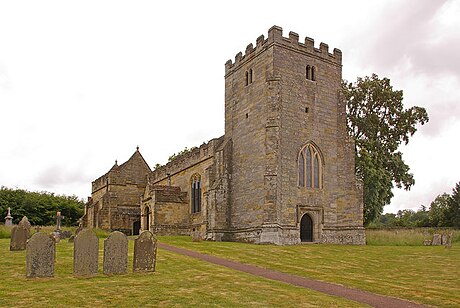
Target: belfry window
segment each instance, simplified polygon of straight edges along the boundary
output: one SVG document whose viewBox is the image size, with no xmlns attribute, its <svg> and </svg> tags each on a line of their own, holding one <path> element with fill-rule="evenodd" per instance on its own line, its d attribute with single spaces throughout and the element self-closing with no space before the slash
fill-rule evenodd
<svg viewBox="0 0 460 308">
<path fill-rule="evenodd" d="M 305 77 L 307 80 L 316 81 L 316 67 L 314 66 L 306 65 L 306 68 Z"/>
<path fill-rule="evenodd" d="M 303 147 L 299 154 L 298 159 L 298 184 L 300 187 L 315 188 L 322 188 L 322 161 L 320 153 L 318 149 L 313 144 L 309 143 Z"/>
<path fill-rule="evenodd" d="M 254 78 L 253 70 L 251 69 L 245 72 L 245 86 L 247 86 L 251 84 L 253 82 Z"/>
<path fill-rule="evenodd" d="M 199 174 L 196 174 L 192 176 L 191 181 L 191 211 L 192 213 L 196 213 L 201 211 L 201 178 Z"/>
</svg>

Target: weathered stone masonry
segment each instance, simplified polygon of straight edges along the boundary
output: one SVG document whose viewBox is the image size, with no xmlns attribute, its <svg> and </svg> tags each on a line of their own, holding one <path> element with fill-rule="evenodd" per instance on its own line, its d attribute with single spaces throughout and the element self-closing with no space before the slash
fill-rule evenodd
<svg viewBox="0 0 460 308">
<path fill-rule="evenodd" d="M 135 224 L 140 222 L 141 227 L 162 234 L 192 234 L 194 238 L 242 241 L 258 243 L 296 244 L 302 241 L 330 243 L 364 244 L 362 186 L 355 176 L 353 142 L 347 134 L 345 107 L 340 93 L 342 74 L 342 52 L 336 48 L 331 54 L 323 42 L 318 50 L 310 37 L 301 43 L 297 34 L 291 31 L 288 37 L 283 37 L 281 28 L 274 26 L 269 30 L 267 38 L 260 36 L 255 45 L 249 44 L 244 55 L 238 52 L 233 63 L 230 59 L 225 65 L 225 135 L 180 156 L 166 165 L 151 172 L 138 150 L 127 163 L 136 174 L 112 170 L 93 183 L 92 201 L 88 204 L 85 220 L 91 226 L 135 232 Z"/>
</svg>

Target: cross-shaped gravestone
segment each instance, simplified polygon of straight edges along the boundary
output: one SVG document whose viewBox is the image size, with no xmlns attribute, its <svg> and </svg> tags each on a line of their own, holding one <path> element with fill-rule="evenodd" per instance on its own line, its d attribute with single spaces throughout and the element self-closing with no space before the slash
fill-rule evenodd
<svg viewBox="0 0 460 308">
<path fill-rule="evenodd" d="M 61 231 L 61 222 L 64 217 L 65 216 L 61 216 L 61 212 L 58 211 L 56 215 L 56 230 L 54 231 L 59 232 Z"/>
<path fill-rule="evenodd" d="M 12 220 L 13 216 L 12 218 L 10 211 L 11 210 L 9 206 L 8 208 L 8 212 L 6 217 L 5 218 L 5 226 L 7 227 L 11 227 L 13 225 Z"/>
</svg>

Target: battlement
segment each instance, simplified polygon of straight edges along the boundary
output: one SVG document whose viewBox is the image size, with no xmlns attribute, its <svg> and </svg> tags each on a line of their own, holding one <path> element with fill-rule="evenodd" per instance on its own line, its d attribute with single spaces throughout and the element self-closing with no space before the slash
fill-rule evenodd
<svg viewBox="0 0 460 308">
<path fill-rule="evenodd" d="M 92 193 L 93 193 L 98 190 L 106 186 L 108 182 L 108 173 L 105 174 L 92 182 Z"/>
<path fill-rule="evenodd" d="M 199 163 L 209 158 L 213 157 L 215 152 L 218 147 L 223 141 L 223 135 L 222 137 L 213 139 L 197 148 L 195 148 L 188 152 L 178 156 L 172 161 L 164 165 L 159 167 L 153 171 L 149 176 L 149 180 L 151 183 L 155 183 L 168 177 L 168 173 L 171 176 L 189 167 Z"/>
<path fill-rule="evenodd" d="M 328 61 L 341 66 L 342 60 L 342 51 L 334 47 L 333 53 L 329 53 L 329 48 L 328 44 L 321 42 L 318 48 L 314 47 L 314 41 L 312 38 L 306 37 L 303 43 L 299 41 L 299 36 L 297 33 L 290 31 L 288 37 L 283 37 L 283 31 L 281 27 L 277 26 L 273 26 L 268 31 L 268 37 L 266 40 L 263 34 L 256 39 L 256 47 L 251 43 L 247 46 L 244 55 L 240 52 L 236 54 L 235 61 L 229 60 L 225 63 L 225 76 L 238 68 L 257 55 L 273 45 L 279 45 L 302 53 L 306 53 L 314 57 Z"/>
</svg>

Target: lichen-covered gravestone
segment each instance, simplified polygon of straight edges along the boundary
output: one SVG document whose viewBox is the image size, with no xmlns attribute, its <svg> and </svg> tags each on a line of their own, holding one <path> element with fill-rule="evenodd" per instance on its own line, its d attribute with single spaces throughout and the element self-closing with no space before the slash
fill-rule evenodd
<svg viewBox="0 0 460 308">
<path fill-rule="evenodd" d="M 134 242 L 134 248 L 133 271 L 136 272 L 140 272 L 144 271 L 149 272 L 154 272 L 155 270 L 156 257 L 157 247 L 157 240 L 155 236 L 149 231 L 143 231 L 139 236 Z"/>
<path fill-rule="evenodd" d="M 441 234 L 435 234 L 433 235 L 432 244 L 433 246 L 437 246 L 442 244 L 442 238 Z"/>
<path fill-rule="evenodd" d="M 103 270 L 104 274 L 109 275 L 123 274 L 127 273 L 128 257 L 127 259 L 128 251 L 128 240 L 126 235 L 118 231 L 115 231 L 110 234 L 108 238 L 104 240 L 104 253 Z"/>
<path fill-rule="evenodd" d="M 28 237 L 30 237 L 31 229 L 31 224 L 26 216 L 23 216 L 23 217 L 19 223 L 18 226 L 22 226 L 26 229 L 28 233 Z"/>
<path fill-rule="evenodd" d="M 53 239 L 48 235 L 44 233 L 39 232 L 34 234 L 27 243 L 26 256 L 26 275 L 28 278 L 41 277 L 54 277 L 55 252 L 55 243 Z"/>
<path fill-rule="evenodd" d="M 73 272 L 75 276 L 84 277 L 96 276 L 98 273 L 98 258 L 99 240 L 95 233 L 90 229 L 86 229 L 77 234 L 74 240 L 74 253 L 73 268 Z"/>
<path fill-rule="evenodd" d="M 17 251 L 24 250 L 26 249 L 26 245 L 29 234 L 29 232 L 24 225 L 20 224 L 18 226 L 14 226 L 11 231 L 10 246 L 10 251 Z"/>
</svg>

